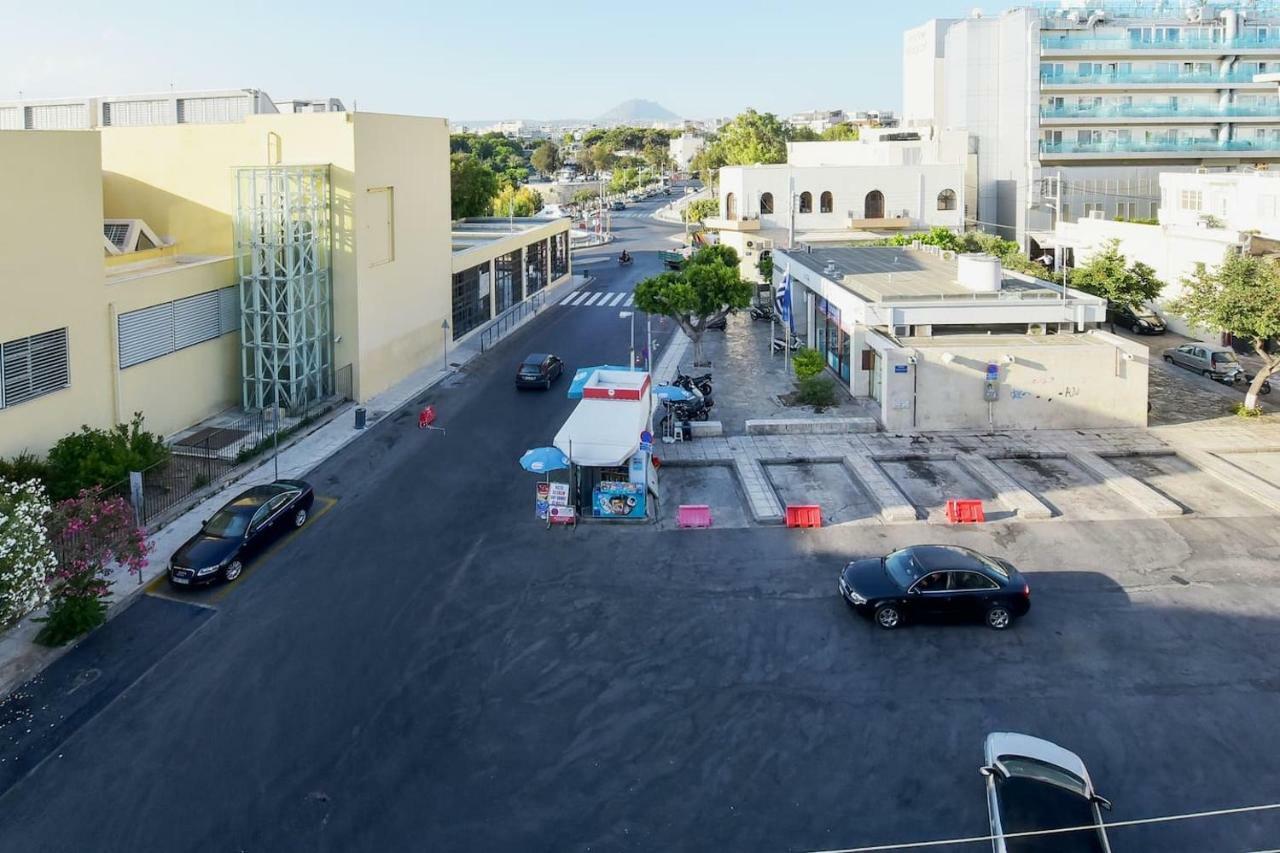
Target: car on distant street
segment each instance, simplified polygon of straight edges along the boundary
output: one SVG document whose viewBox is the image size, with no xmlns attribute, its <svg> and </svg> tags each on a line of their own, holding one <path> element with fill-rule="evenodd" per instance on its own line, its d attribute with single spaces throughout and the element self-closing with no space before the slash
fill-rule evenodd
<svg viewBox="0 0 1280 853">
<path fill-rule="evenodd" d="M 1164 361 L 1186 368 L 1207 377 L 1223 376 L 1241 369 L 1237 354 L 1230 347 L 1210 345 L 1200 342 L 1192 342 L 1165 350 L 1163 354 Z"/>
<path fill-rule="evenodd" d="M 1048 741 L 1027 735 L 1009 732 L 992 732 L 985 740 L 985 764 L 979 770 L 985 776 L 993 853 L 1036 853 L 1040 851 L 1060 851 L 1064 853 L 1112 853 L 1100 810 L 1111 810 L 1111 803 L 1097 794 L 1083 761 L 1074 753 Z M 1078 831 L 1010 838 L 1003 836 L 1065 829 L 1086 826 Z"/>
<path fill-rule="evenodd" d="M 548 391 L 554 382 L 562 375 L 564 368 L 562 360 L 553 354 L 535 353 L 527 356 L 519 366 L 516 375 L 516 388 L 542 388 Z"/>
<path fill-rule="evenodd" d="M 1006 630 L 1030 608 L 1030 588 L 1025 578 L 1009 562 L 960 547 L 944 545 L 918 545 L 901 549 L 884 557 L 856 560 L 846 565 L 839 578 L 838 587 L 842 598 L 860 614 L 871 617 L 880 628 L 895 629 L 907 621 L 965 620 L 982 621 L 994 630 Z"/>
<path fill-rule="evenodd" d="M 620 200 L 614 200 L 610 205 L 610 211 L 621 211 L 626 209 L 625 203 Z"/>
<path fill-rule="evenodd" d="M 1153 335 L 1165 334 L 1167 326 L 1164 320 L 1153 310 L 1144 306 L 1130 307 L 1132 306 L 1117 305 L 1109 308 L 1108 313 L 1109 323 L 1129 329 L 1136 334 Z"/>
<path fill-rule="evenodd" d="M 314 503 L 314 491 L 308 483 L 298 480 L 279 480 L 271 483 L 251 487 L 234 498 L 203 523 L 200 531 L 181 546 L 169 560 L 168 580 L 176 586 L 195 586 L 234 581 L 241 575 L 244 565 L 285 532 L 303 527 Z"/>
</svg>

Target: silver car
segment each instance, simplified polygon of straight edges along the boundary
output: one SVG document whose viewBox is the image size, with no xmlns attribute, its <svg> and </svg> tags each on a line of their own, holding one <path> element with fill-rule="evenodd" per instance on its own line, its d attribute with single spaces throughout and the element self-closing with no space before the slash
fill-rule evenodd
<svg viewBox="0 0 1280 853">
<path fill-rule="evenodd" d="M 1166 362 L 1173 363 L 1206 376 L 1222 376 L 1240 369 L 1240 363 L 1234 351 L 1228 347 L 1211 345 L 1199 342 L 1193 342 L 1165 350 L 1163 357 Z"/>
<path fill-rule="evenodd" d="M 979 769 L 986 779 L 993 853 L 1019 853 L 1044 850 L 1065 851 L 1072 853 L 1111 853 L 1100 810 L 1110 810 L 1111 804 L 1096 793 L 1083 761 L 1075 754 L 1048 741 L 1019 733 L 993 732 L 985 740 L 985 765 Z M 1008 838 L 1004 836 L 1070 827 L 1093 827 L 1088 830 L 1024 837 Z"/>
</svg>

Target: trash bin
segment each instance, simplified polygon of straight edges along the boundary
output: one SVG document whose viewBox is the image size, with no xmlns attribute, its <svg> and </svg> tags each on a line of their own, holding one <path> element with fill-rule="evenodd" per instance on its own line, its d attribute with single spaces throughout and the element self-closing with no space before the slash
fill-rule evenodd
<svg viewBox="0 0 1280 853">
<path fill-rule="evenodd" d="M 357 407 L 355 410 L 355 421 L 354 426 L 356 430 L 362 430 L 366 427 L 367 415 L 366 409 L 363 407 Z"/>
</svg>

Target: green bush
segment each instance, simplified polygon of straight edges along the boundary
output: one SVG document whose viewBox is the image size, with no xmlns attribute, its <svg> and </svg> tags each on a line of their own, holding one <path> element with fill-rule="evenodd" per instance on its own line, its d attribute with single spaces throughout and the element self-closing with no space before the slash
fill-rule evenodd
<svg viewBox="0 0 1280 853">
<path fill-rule="evenodd" d="M 833 381 L 820 375 L 806 377 L 799 381 L 796 398 L 797 403 L 821 409 L 833 406 L 835 402 L 835 393 Z"/>
<path fill-rule="evenodd" d="M 719 215 L 719 201 L 714 198 L 696 199 L 684 207 L 683 212 L 684 222 L 700 222 L 709 217 L 715 217 Z"/>
<path fill-rule="evenodd" d="M 1243 402 L 1235 404 L 1232 408 L 1233 413 L 1239 417 L 1248 419 L 1261 417 L 1264 413 L 1261 408 L 1252 408 L 1247 406 Z"/>
<path fill-rule="evenodd" d="M 167 459 L 169 452 L 160 437 L 143 429 L 143 415 L 136 412 L 130 424 L 119 424 L 109 430 L 95 429 L 83 425 L 80 432 L 63 437 L 48 453 L 48 486 L 51 499 L 62 500 L 77 495 L 81 490 L 95 486 L 109 487 L 125 479 L 130 471 L 142 471 Z"/>
<path fill-rule="evenodd" d="M 104 623 L 106 619 L 107 605 L 103 597 L 70 597 L 58 600 L 51 604 L 48 616 L 36 620 L 44 623 L 36 637 L 36 642 L 49 647 L 61 646 Z"/>
<path fill-rule="evenodd" d="M 798 379 L 802 380 L 818 375 L 824 370 L 825 360 L 822 354 L 813 348 L 805 348 L 796 352 L 792 358 L 795 374 Z"/>
<path fill-rule="evenodd" d="M 0 459 L 0 479 L 15 483 L 25 483 L 33 479 L 47 485 L 50 471 L 48 464 L 37 456 L 25 451 L 9 459 Z"/>
</svg>

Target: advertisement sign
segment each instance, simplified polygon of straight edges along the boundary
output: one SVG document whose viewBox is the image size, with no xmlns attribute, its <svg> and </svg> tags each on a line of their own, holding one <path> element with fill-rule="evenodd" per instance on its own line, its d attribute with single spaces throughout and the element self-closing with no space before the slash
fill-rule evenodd
<svg viewBox="0 0 1280 853">
<path fill-rule="evenodd" d="M 567 506 L 569 495 L 569 485 L 566 483 L 550 483 L 549 504 L 552 506 Z"/>
<path fill-rule="evenodd" d="M 645 493 L 643 484 L 611 482 L 598 485 L 593 491 L 592 511 L 595 518 L 646 518 Z"/>
<path fill-rule="evenodd" d="M 544 520 L 547 518 L 549 503 L 550 484 L 546 482 L 538 482 L 535 488 L 535 509 L 538 518 Z"/>
<path fill-rule="evenodd" d="M 575 510 L 571 507 L 556 507 L 554 506 L 549 508 L 549 515 L 548 520 L 550 524 L 563 524 L 576 526 L 576 515 Z"/>
<path fill-rule="evenodd" d="M 646 483 L 646 466 L 648 463 L 648 454 L 642 451 L 637 453 L 629 460 L 629 482 L 633 484 L 638 484 L 642 486 Z"/>
</svg>

